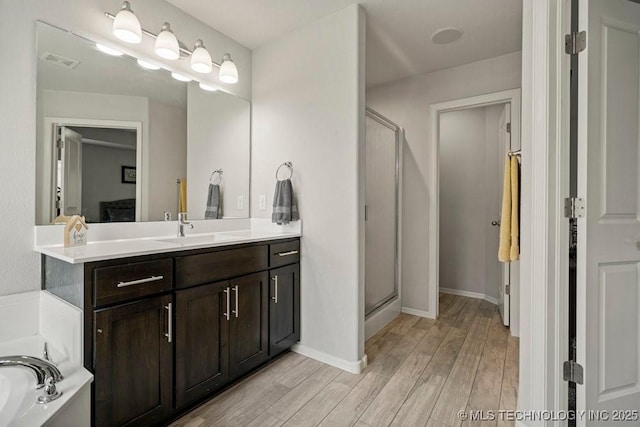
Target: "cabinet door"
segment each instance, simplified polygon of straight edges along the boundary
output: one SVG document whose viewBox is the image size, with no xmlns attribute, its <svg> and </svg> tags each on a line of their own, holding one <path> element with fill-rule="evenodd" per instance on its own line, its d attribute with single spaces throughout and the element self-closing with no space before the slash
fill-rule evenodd
<svg viewBox="0 0 640 427">
<path fill-rule="evenodd" d="M 268 274 L 264 272 L 249 275 L 230 281 L 232 306 L 231 314 L 229 343 L 230 365 L 230 373 L 232 377 L 237 377 L 259 365 L 267 359 L 268 355 Z"/>
<path fill-rule="evenodd" d="M 94 351 L 95 361 L 94 367 L 95 379 L 95 426 L 149 425 L 157 423 L 166 417 L 172 409 L 173 357 L 171 326 L 172 296 L 165 296 L 146 299 L 138 302 L 102 310 L 95 312 L 95 347 Z"/>
<path fill-rule="evenodd" d="M 209 394 L 223 385 L 229 378 L 228 345 L 229 321 L 227 317 L 230 307 L 228 282 L 222 282 L 202 286 L 182 291 L 176 292 L 176 404 L 179 409 L 196 400 Z"/>
<path fill-rule="evenodd" d="M 300 336 L 300 291 L 299 264 L 294 264 L 269 271 L 271 279 L 270 289 L 269 308 L 269 352 L 270 356 L 274 356 L 286 350 L 299 340 Z"/>
</svg>

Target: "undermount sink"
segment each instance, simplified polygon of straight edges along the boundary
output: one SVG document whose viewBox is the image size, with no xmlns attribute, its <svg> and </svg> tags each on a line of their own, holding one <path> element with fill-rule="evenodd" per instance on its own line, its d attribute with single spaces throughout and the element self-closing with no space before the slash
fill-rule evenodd
<svg viewBox="0 0 640 427">
<path fill-rule="evenodd" d="M 157 241 L 185 246 L 202 244 L 211 243 L 222 242 L 226 241 L 233 240 L 233 236 L 227 236 L 223 235 L 217 234 L 196 235 L 181 237 L 161 239 L 156 239 Z"/>
</svg>

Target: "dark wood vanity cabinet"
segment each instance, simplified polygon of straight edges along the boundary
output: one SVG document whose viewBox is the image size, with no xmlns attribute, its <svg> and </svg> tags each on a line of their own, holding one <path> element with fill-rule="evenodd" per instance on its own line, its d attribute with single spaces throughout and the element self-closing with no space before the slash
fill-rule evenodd
<svg viewBox="0 0 640 427">
<path fill-rule="evenodd" d="M 267 271 L 241 277 L 230 281 L 231 301 L 231 318 L 229 324 L 229 339 L 230 369 L 231 377 L 236 378 L 253 369 L 266 361 L 269 355 L 268 332 L 268 315 L 268 276 Z"/>
<path fill-rule="evenodd" d="M 142 426 L 162 424 L 221 389 L 233 381 L 286 350 L 298 340 L 300 335 L 300 313 L 299 238 L 269 242 L 187 251 L 89 263 L 84 265 L 85 348 L 85 367 L 95 373 L 93 413 L 94 426 L 138 425 Z"/>
<path fill-rule="evenodd" d="M 175 376 L 176 404 L 177 408 L 183 408 L 209 394 L 226 383 L 229 379 L 229 354 L 228 350 L 229 334 L 228 321 L 226 317 L 227 303 L 227 296 L 229 292 L 228 282 L 222 282 L 205 285 L 176 292 L 176 325 L 175 330 L 176 338 L 175 345 L 176 365 Z"/>
<path fill-rule="evenodd" d="M 290 348 L 300 337 L 300 306 L 299 308 L 300 293 L 299 264 L 297 263 L 269 271 L 272 280 L 269 304 L 269 354 L 273 356 L 277 355 Z"/>
<path fill-rule="evenodd" d="M 111 308 L 102 309 L 95 312 L 95 330 L 94 371 L 95 379 L 94 417 L 96 426 L 152 425 L 166 418 L 172 412 L 173 366 L 173 345 L 171 341 L 171 319 L 172 295 L 165 295 Z"/>
</svg>

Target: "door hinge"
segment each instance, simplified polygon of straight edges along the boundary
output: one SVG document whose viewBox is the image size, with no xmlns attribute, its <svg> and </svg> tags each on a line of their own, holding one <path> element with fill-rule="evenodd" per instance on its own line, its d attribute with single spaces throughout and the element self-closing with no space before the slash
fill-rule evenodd
<svg viewBox="0 0 640 427">
<path fill-rule="evenodd" d="M 510 284 L 506 284 L 508 285 L 505 285 L 505 293 L 506 295 L 510 295 Z"/>
<path fill-rule="evenodd" d="M 506 132 L 509 133 L 511 132 L 511 123 L 507 123 L 506 126 Z"/>
<path fill-rule="evenodd" d="M 584 381 L 584 371 L 582 366 L 575 361 L 571 360 L 564 362 L 563 367 L 563 375 L 564 381 L 573 382 L 582 385 Z"/>
<path fill-rule="evenodd" d="M 64 141 L 62 139 L 58 139 L 57 142 L 57 148 L 61 150 L 64 149 Z"/>
<path fill-rule="evenodd" d="M 565 53 L 571 55 L 576 55 L 586 49 L 587 37 L 586 31 L 582 31 L 580 32 L 573 32 L 565 36 Z"/>
<path fill-rule="evenodd" d="M 565 207 L 564 212 L 566 218 L 583 218 L 585 213 L 585 203 L 584 199 L 580 198 L 568 197 L 570 198 L 565 198 Z"/>
</svg>

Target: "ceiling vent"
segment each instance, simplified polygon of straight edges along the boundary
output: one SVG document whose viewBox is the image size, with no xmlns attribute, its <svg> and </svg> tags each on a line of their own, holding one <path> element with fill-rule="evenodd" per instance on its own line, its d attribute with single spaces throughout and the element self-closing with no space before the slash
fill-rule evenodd
<svg viewBox="0 0 640 427">
<path fill-rule="evenodd" d="M 69 69 L 73 69 L 80 64 L 80 61 L 69 58 L 56 54 L 50 52 L 46 52 L 41 56 L 41 60 Z"/>
</svg>

